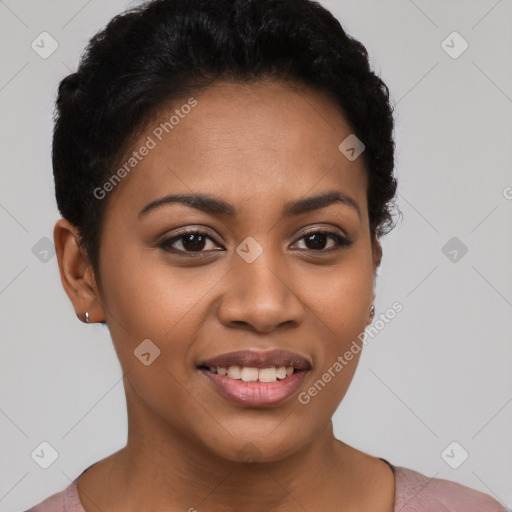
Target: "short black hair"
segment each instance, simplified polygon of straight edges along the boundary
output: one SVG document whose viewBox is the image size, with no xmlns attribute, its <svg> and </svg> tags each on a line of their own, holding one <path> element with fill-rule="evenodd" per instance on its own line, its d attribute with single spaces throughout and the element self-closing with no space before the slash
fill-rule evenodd
<svg viewBox="0 0 512 512">
<path fill-rule="evenodd" d="M 105 183 L 146 124 L 165 104 L 205 88 L 222 79 L 247 83 L 270 79 L 282 80 L 311 87 L 328 95 L 342 111 L 353 132 L 365 145 L 363 156 L 368 178 L 367 200 L 371 235 L 379 238 L 394 227 L 392 215 L 397 184 L 393 174 L 394 163 L 393 116 L 388 87 L 370 68 L 367 50 L 361 43 L 348 35 L 334 16 L 317 2 L 309 0 L 153 0 L 117 15 L 89 41 L 76 72 L 67 76 L 60 82 L 56 104 L 52 155 L 57 205 L 62 216 L 76 227 L 95 274 L 99 278 L 99 246 L 107 200 L 98 200 L 93 191 Z"/>
</svg>

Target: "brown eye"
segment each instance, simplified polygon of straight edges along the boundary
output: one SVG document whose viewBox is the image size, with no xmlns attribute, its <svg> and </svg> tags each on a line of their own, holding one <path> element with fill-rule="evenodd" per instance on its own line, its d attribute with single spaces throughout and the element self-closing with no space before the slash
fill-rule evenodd
<svg viewBox="0 0 512 512">
<path fill-rule="evenodd" d="M 208 241 L 215 242 L 210 236 L 203 232 L 197 231 L 188 231 L 177 236 L 162 241 L 159 245 L 161 248 L 169 252 L 184 253 L 195 253 L 206 252 L 211 249 L 206 248 Z"/>
<path fill-rule="evenodd" d="M 334 232 L 318 231 L 308 233 L 299 239 L 299 241 L 305 240 L 306 249 L 315 252 L 329 252 L 333 249 L 344 247 L 349 247 L 352 243 L 352 242 Z M 325 247 L 329 239 L 334 241 L 334 244 L 327 248 Z"/>
</svg>

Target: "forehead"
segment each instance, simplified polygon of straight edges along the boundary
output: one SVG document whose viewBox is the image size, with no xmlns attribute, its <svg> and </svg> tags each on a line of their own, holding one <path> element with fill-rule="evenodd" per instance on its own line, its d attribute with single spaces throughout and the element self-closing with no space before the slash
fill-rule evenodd
<svg viewBox="0 0 512 512">
<path fill-rule="evenodd" d="M 325 190 L 336 188 L 358 199 L 362 210 L 366 204 L 366 173 L 362 157 L 350 162 L 339 150 L 339 145 L 352 131 L 339 108 L 328 96 L 307 87 L 278 81 L 256 83 L 217 82 L 207 89 L 161 107 L 156 115 L 147 125 L 142 135 L 133 146 L 132 151 L 147 145 L 151 147 L 114 192 L 113 203 L 122 202 L 143 207 L 143 203 L 173 192 L 200 192 L 220 194 L 230 202 L 242 201 L 246 205 L 249 201 L 282 202 Z"/>
</svg>

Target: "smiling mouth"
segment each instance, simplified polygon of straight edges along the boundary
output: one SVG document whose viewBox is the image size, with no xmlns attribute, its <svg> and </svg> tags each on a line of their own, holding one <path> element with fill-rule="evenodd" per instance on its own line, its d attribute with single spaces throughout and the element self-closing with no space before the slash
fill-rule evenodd
<svg viewBox="0 0 512 512">
<path fill-rule="evenodd" d="M 269 351 L 243 350 L 223 354 L 201 361 L 197 368 L 208 380 L 210 385 L 222 396 L 229 401 L 243 407 L 277 407 L 296 393 L 304 381 L 306 375 L 312 368 L 310 361 L 301 355 L 287 350 L 275 349 Z"/>
</svg>

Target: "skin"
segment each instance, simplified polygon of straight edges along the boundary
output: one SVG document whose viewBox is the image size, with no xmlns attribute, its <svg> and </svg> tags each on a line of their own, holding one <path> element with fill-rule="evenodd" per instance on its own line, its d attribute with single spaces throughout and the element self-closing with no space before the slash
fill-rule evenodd
<svg viewBox="0 0 512 512">
<path fill-rule="evenodd" d="M 374 280 L 381 258 L 381 247 L 370 232 L 367 209 L 367 176 L 362 157 L 350 162 L 337 147 L 352 131 L 335 104 L 325 94 L 287 83 L 269 81 L 257 84 L 219 83 L 193 96 L 199 104 L 110 192 L 101 241 L 98 279 L 78 245 L 76 229 L 63 218 L 56 223 L 54 236 L 62 282 L 79 318 L 88 310 L 91 323 L 106 320 L 123 370 L 129 425 L 127 446 L 91 467 L 78 481 L 79 497 L 86 511 L 194 510 L 223 511 L 363 511 L 392 512 L 394 496 L 394 478 L 390 468 L 383 462 L 334 438 L 331 418 L 346 393 L 356 369 L 360 352 L 305 406 L 298 401 L 297 394 L 309 388 L 346 351 L 371 320 L 369 312 L 374 296 Z M 196 367 L 203 359 L 241 349 L 266 350 L 277 348 L 292 350 L 312 362 L 312 368 L 298 392 L 278 407 L 246 408 L 226 401 Z M 237 208 L 237 216 L 212 215 L 178 203 L 165 205 L 139 218 L 139 212 L 150 202 L 172 193 L 203 193 L 220 198 Z M 338 202 L 295 217 L 281 218 L 283 203 L 336 190 L 352 197 L 361 212 Z M 172 247 L 184 256 L 160 248 L 157 242 L 177 236 L 184 227 L 194 227 L 212 237 L 198 250 L 207 256 L 187 257 L 185 239 L 177 239 Z M 343 235 L 353 242 L 350 247 L 339 247 L 329 236 L 315 246 L 302 237 L 311 229 Z M 144 338 L 159 346 L 160 356 L 146 367 L 133 353 Z M 236 254 L 236 247 L 250 235 L 264 250 L 251 264 Z M 133 148 L 139 148 L 154 128 L 187 101 L 163 107 Z M 240 461 L 240 452 L 252 443 L 259 458 L 256 462 Z"/>
</svg>

